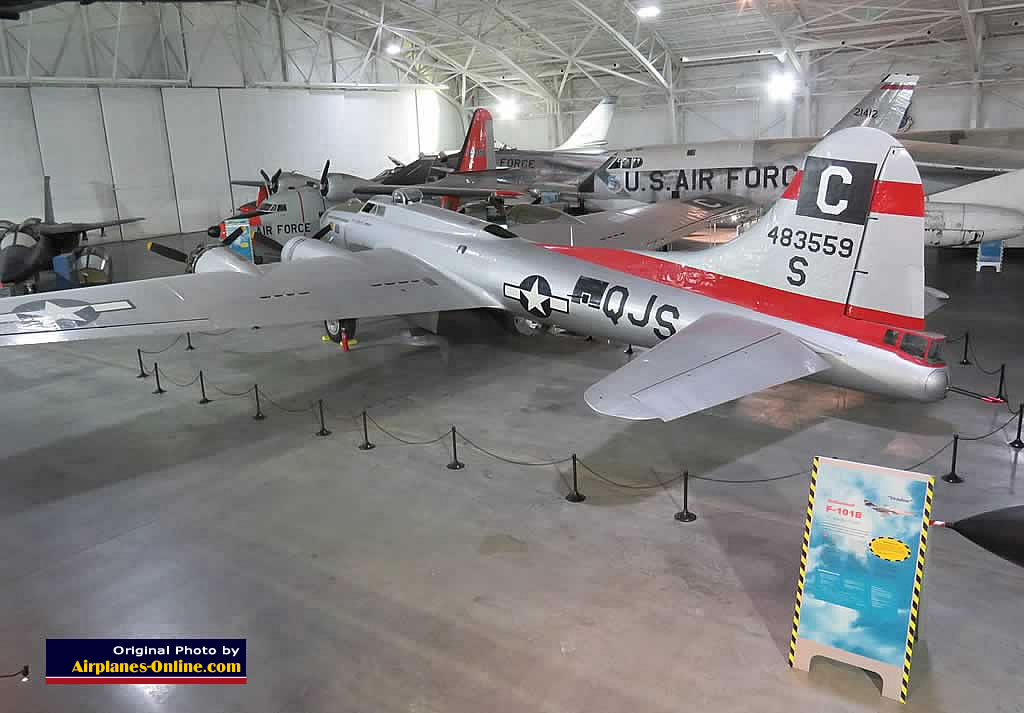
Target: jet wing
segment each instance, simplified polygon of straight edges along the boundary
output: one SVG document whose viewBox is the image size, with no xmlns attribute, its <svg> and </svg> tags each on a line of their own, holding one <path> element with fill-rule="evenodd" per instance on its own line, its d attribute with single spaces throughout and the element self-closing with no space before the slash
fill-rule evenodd
<svg viewBox="0 0 1024 713">
<path fill-rule="evenodd" d="M 34 230 L 42 235 L 58 235 L 62 234 L 84 232 L 137 222 L 145 220 L 144 218 L 138 217 L 117 219 L 112 220 L 95 222 L 74 222 L 52 223 L 41 223 L 34 226 Z"/>
<path fill-rule="evenodd" d="M 655 249 L 692 234 L 714 218 L 752 207 L 751 204 L 731 196 L 708 195 L 686 200 L 664 201 L 621 210 L 605 211 L 581 216 L 573 220 L 515 226 L 513 230 L 524 239 L 545 244 L 581 247 L 603 247 L 625 249 Z"/>
<path fill-rule="evenodd" d="M 221 329 L 311 322 L 326 319 L 370 317 L 483 307 L 500 307 L 490 298 L 406 254 L 386 248 L 277 264 L 267 269 L 253 267 L 250 272 L 223 270 L 0 299 L 0 346 L 43 343 L 207 329 Z"/>
<path fill-rule="evenodd" d="M 496 187 L 486 188 L 479 188 L 460 186 L 448 186 L 435 184 L 396 185 L 382 184 L 368 184 L 356 186 L 352 190 L 354 194 L 370 196 L 384 194 L 389 194 L 396 190 L 416 189 L 426 196 L 448 196 L 470 198 L 485 198 L 493 195 L 506 196 L 517 196 L 522 194 L 518 191 L 508 190 Z"/>
<path fill-rule="evenodd" d="M 659 419 L 667 422 L 785 382 L 805 377 L 828 368 L 828 363 L 802 342 L 784 330 L 756 321 L 728 314 L 715 313 L 704 316 L 657 346 L 639 355 L 630 362 L 590 387 L 585 393 L 586 403 L 599 413 L 632 420 Z"/>
</svg>

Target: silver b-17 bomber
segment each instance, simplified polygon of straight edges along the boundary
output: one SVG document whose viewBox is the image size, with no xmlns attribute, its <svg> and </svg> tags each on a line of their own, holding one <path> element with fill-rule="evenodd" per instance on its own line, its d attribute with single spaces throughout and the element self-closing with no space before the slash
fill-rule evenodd
<svg viewBox="0 0 1024 713">
<path fill-rule="evenodd" d="M 942 336 L 925 331 L 923 264 L 924 195 L 918 170 L 906 150 L 892 136 L 871 128 L 852 128 L 832 133 L 811 151 L 780 200 L 757 223 L 732 242 L 690 254 L 532 243 L 500 226 L 422 203 L 415 189 L 369 199 L 359 212 L 328 209 L 317 238 L 295 237 L 284 244 L 279 265 L 255 266 L 221 245 L 202 248 L 188 257 L 188 274 L 63 292 L 58 299 L 10 298 L 0 300 L 0 345 L 34 344 L 133 335 L 468 310 L 487 310 L 652 348 L 586 390 L 586 403 L 601 413 L 628 419 L 673 419 L 803 376 L 922 402 L 944 398 L 948 375 L 941 356 Z"/>
</svg>

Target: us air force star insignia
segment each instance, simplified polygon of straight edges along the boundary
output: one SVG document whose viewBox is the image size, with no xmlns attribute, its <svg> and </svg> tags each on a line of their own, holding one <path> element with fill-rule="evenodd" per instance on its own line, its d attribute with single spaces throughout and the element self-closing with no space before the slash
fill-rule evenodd
<svg viewBox="0 0 1024 713">
<path fill-rule="evenodd" d="M 523 279 L 519 285 L 504 283 L 504 296 L 509 299 L 518 300 L 524 310 L 541 317 L 548 318 L 555 312 L 568 313 L 569 302 L 567 298 L 552 295 L 550 285 L 544 277 L 537 275 L 532 275 Z"/>
<path fill-rule="evenodd" d="M 126 300 L 121 300 L 96 303 L 89 303 L 77 300 L 56 298 L 26 302 L 7 314 L 0 314 L 0 325 L 15 322 L 24 327 L 54 329 L 74 329 L 95 321 L 103 313 L 135 309 L 134 305 Z"/>
</svg>

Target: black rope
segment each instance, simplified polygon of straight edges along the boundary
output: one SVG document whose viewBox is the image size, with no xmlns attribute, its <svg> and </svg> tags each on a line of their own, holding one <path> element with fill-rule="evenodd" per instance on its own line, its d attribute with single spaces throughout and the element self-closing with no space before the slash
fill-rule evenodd
<svg viewBox="0 0 1024 713">
<path fill-rule="evenodd" d="M 961 342 L 966 337 L 967 331 L 959 337 L 951 339 L 947 338 L 945 341 L 946 344 L 955 344 Z"/>
<path fill-rule="evenodd" d="M 367 413 L 367 420 L 383 433 L 389 437 L 401 443 L 408 445 L 428 445 L 436 443 L 449 436 L 451 431 L 446 431 L 434 439 L 419 441 L 408 440 L 398 436 L 384 428 L 371 416 Z"/>
<path fill-rule="evenodd" d="M 712 478 L 704 476 L 690 475 L 690 477 L 699 480 L 728 484 L 736 484 L 761 483 L 779 481 L 811 473 L 809 468 L 804 470 L 784 475 L 764 478 L 752 479 L 724 479 Z"/>
<path fill-rule="evenodd" d="M 684 476 L 681 474 L 666 481 L 659 481 L 655 484 L 633 484 L 621 483 L 598 472 L 581 460 L 577 458 L 577 463 L 597 478 L 602 481 L 615 487 L 630 490 L 652 490 L 660 488 L 666 488 L 670 485 L 681 480 Z"/>
<path fill-rule="evenodd" d="M 184 389 L 193 385 L 198 382 L 199 377 L 198 372 L 193 379 L 186 383 L 182 383 L 176 380 L 165 370 L 160 372 L 162 377 L 173 384 Z"/>
<path fill-rule="evenodd" d="M 905 468 L 902 470 L 914 470 L 935 458 L 953 444 L 953 439 L 950 439 L 941 447 L 923 460 L 911 466 Z"/>
<path fill-rule="evenodd" d="M 552 466 L 566 463 L 572 461 L 572 456 L 570 456 L 555 460 L 539 462 L 533 462 L 521 461 L 509 458 L 499 455 L 480 446 L 464 435 L 456 430 L 456 435 L 460 438 L 467 444 L 477 450 L 495 459 L 512 464 L 527 467 L 533 467 Z"/>
<path fill-rule="evenodd" d="M 1017 415 L 1015 414 L 1005 422 L 991 431 L 983 435 L 970 437 L 970 436 L 959 435 L 960 440 L 969 441 L 976 441 L 985 439 L 1004 429 L 1016 419 Z"/>
<path fill-rule="evenodd" d="M 299 414 L 305 413 L 314 409 L 316 405 L 315 401 L 310 402 L 307 406 L 295 409 L 284 406 L 273 399 L 261 388 L 260 391 L 264 399 L 276 408 L 286 413 Z"/>
<path fill-rule="evenodd" d="M 0 679 L 12 678 L 21 676 L 22 678 L 27 674 L 25 668 L 23 668 L 15 672 L 7 674 L 0 674 Z"/>
<path fill-rule="evenodd" d="M 234 331 L 234 328 L 230 328 L 222 331 L 210 332 L 202 331 L 197 333 L 207 336 L 222 336 L 231 332 Z"/>
<path fill-rule="evenodd" d="M 973 359 L 973 364 L 978 370 L 987 375 L 994 375 L 1000 373 L 1000 367 L 993 370 L 989 370 L 983 367 L 978 358 L 973 344 L 969 344 L 969 351 Z"/>
<path fill-rule="evenodd" d="M 141 352 L 145 354 L 152 355 L 160 354 L 167 351 L 172 347 L 176 345 L 182 339 L 184 335 L 177 335 L 179 336 L 169 344 L 161 349 L 153 351 L 144 349 L 141 349 Z"/>
<path fill-rule="evenodd" d="M 231 398 L 237 398 L 246 396 L 252 393 L 257 388 L 254 386 L 250 387 L 246 390 L 242 392 L 232 392 L 220 387 L 208 379 L 207 378 L 205 383 L 224 396 Z"/>
</svg>

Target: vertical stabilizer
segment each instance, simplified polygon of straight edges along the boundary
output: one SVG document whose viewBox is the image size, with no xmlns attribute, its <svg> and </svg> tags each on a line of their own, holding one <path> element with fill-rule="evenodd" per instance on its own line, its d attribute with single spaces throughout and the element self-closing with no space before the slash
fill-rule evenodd
<svg viewBox="0 0 1024 713">
<path fill-rule="evenodd" d="M 51 181 L 50 176 L 44 176 L 44 223 L 55 223 L 56 221 L 54 215 L 51 187 Z"/>
<path fill-rule="evenodd" d="M 492 170 L 496 168 L 495 148 L 493 136 L 493 123 L 491 113 L 486 109 L 480 108 L 475 111 L 462 147 L 460 160 L 458 165 L 457 172 Z"/>
<path fill-rule="evenodd" d="M 617 97 L 606 97 L 592 110 L 567 141 L 554 149 L 556 151 L 575 151 L 601 147 L 607 143 L 607 136 L 617 103 Z"/>
<path fill-rule="evenodd" d="M 829 133 L 842 129 L 858 126 L 876 128 L 893 134 L 898 131 L 910 106 L 914 90 L 919 79 L 918 75 L 890 73 L 865 97 L 855 106 L 836 124 L 831 128 Z"/>
</svg>

